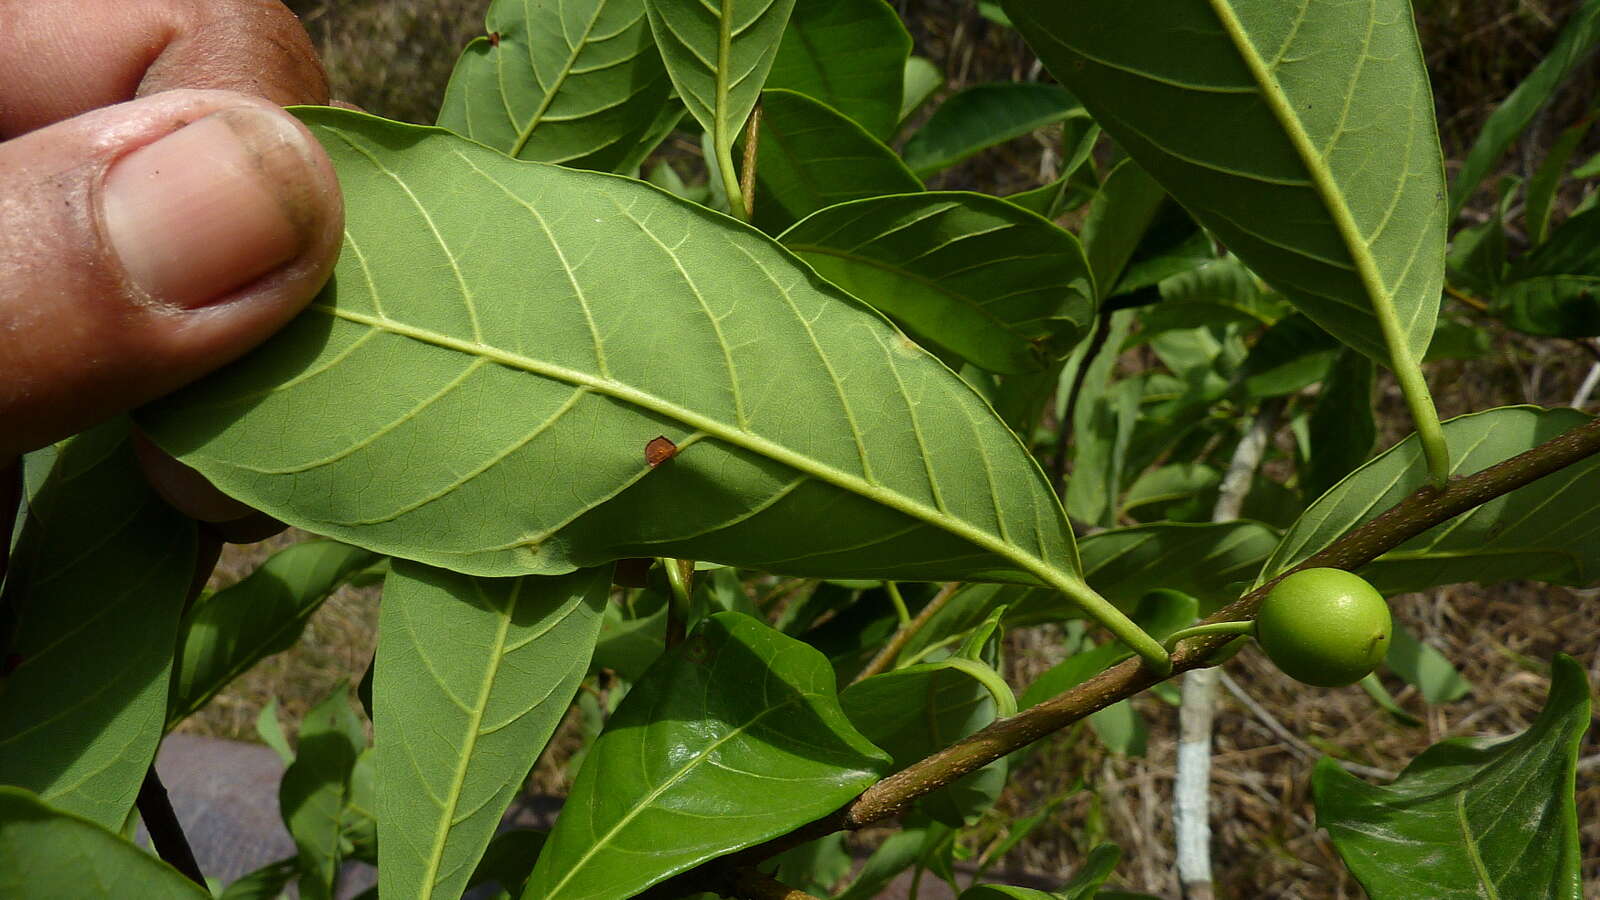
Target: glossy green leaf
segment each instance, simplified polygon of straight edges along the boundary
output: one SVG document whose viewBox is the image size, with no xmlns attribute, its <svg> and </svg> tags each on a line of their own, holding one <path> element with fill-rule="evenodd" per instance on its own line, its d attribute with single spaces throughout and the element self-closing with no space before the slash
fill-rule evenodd
<svg viewBox="0 0 1600 900">
<path fill-rule="evenodd" d="M 1446 261 L 1447 275 L 1452 285 L 1489 296 L 1497 292 L 1505 274 L 1508 254 L 1504 224 L 1496 209 L 1496 217 L 1485 223 L 1460 229 L 1453 235 Z"/>
<path fill-rule="evenodd" d="M 183 618 L 178 637 L 177 667 L 172 677 L 166 721 L 168 730 L 211 700 L 223 687 L 263 658 L 290 648 L 298 639 L 308 619 L 338 586 L 354 573 L 378 561 L 376 554 L 336 542 L 316 540 L 295 544 L 271 556 L 246 578 L 195 603 Z"/>
<path fill-rule="evenodd" d="M 1532 277 L 1507 284 L 1497 295 L 1491 307 L 1508 326 L 1529 334 L 1573 338 L 1600 336 L 1600 274 L 1559 274 Z"/>
<path fill-rule="evenodd" d="M 1091 193 L 1084 184 L 1093 180 L 1092 169 L 1086 167 L 1101 133 L 1099 126 L 1087 113 L 1070 115 L 1062 124 L 1061 163 L 1056 180 L 1038 188 L 1004 196 L 1007 201 L 1052 220 L 1089 199 Z"/>
<path fill-rule="evenodd" d="M 792 90 L 813 98 L 840 112 L 880 139 L 889 139 L 899 121 L 905 73 L 912 42 L 897 12 L 884 0 L 805 0 L 795 5 L 767 80 L 767 87 Z M 764 116 L 770 112 L 763 100 Z"/>
<path fill-rule="evenodd" d="M 903 768 L 990 724 L 998 715 L 994 697 L 985 685 L 949 661 L 912 665 L 853 683 L 840 693 L 840 702 L 847 716 L 868 739 L 891 755 L 895 769 Z M 993 805 L 1006 779 L 1006 765 L 1002 759 L 962 778 L 919 802 L 919 807 L 936 821 L 957 829 L 970 817 Z"/>
<path fill-rule="evenodd" d="M 262 743 L 274 751 L 286 767 L 293 762 L 295 755 L 282 728 L 277 698 L 274 696 L 269 698 L 258 714 L 256 720 L 256 732 Z"/>
<path fill-rule="evenodd" d="M 1004 82 L 970 87 L 947 98 L 920 129 L 906 143 L 903 152 L 907 165 L 922 177 L 938 172 L 985 149 L 1062 121 L 1080 107 L 1077 101 L 1058 85 L 1014 82 Z"/>
<path fill-rule="evenodd" d="M 830 895 L 832 886 L 848 878 L 854 866 L 854 858 L 844 845 L 845 833 L 836 832 L 786 851 L 772 859 L 777 866 L 775 877 L 779 882 L 810 894 Z"/>
<path fill-rule="evenodd" d="M 923 186 L 892 150 L 841 113 L 805 95 L 785 90 L 769 90 L 762 92 L 762 114 L 758 144 L 757 185 L 752 222 L 764 231 L 775 235 L 810 213 L 840 203 L 879 195 L 919 192 Z"/>
<path fill-rule="evenodd" d="M 919 56 L 911 56 L 905 61 L 904 72 L 904 84 L 897 122 L 902 122 L 919 109 L 936 92 L 944 85 L 945 79 L 942 71 L 929 59 Z"/>
<path fill-rule="evenodd" d="M 1121 700 L 1091 714 L 1088 718 L 1089 725 L 1102 746 L 1112 753 L 1121 756 L 1144 756 L 1148 740 L 1148 729 L 1139 713 L 1128 700 Z"/>
<path fill-rule="evenodd" d="M 32 472 L 25 519 L 0 601 L 5 611 L 8 667 L 0 713 L 0 782 L 31 790 L 49 805 L 115 831 L 123 826 L 160 741 L 181 610 L 193 576 L 196 542 L 193 524 L 166 505 L 148 485 L 133 452 L 126 419 L 117 419 L 61 444 L 47 473 Z"/>
<path fill-rule="evenodd" d="M 703 128 L 712 146 L 715 166 L 729 196 L 739 194 L 731 163 L 731 150 L 752 111 L 765 84 L 796 0 L 723 0 L 715 6 L 698 0 L 643 0 L 655 40 L 680 99 Z"/>
<path fill-rule="evenodd" d="M 1040 372 L 1050 360 L 1065 356 L 1091 323 L 1093 286 L 1081 249 L 1075 237 L 1044 219 L 996 198 L 966 192 L 934 192 L 867 199 L 830 207 L 806 218 L 780 236 L 780 241 L 830 281 L 900 321 L 919 339 L 997 373 Z"/>
<path fill-rule="evenodd" d="M 1137 512 L 1140 518 L 1149 519 L 1151 512 L 1159 513 L 1161 518 L 1194 521 L 1209 519 L 1209 507 L 1206 501 L 1211 500 L 1213 506 L 1216 489 L 1221 482 L 1222 474 L 1216 468 L 1202 463 L 1188 462 L 1168 464 L 1142 473 L 1123 496 L 1121 512 L 1126 515 Z"/>
<path fill-rule="evenodd" d="M 1495 170 L 1503 154 L 1522 133 L 1575 67 L 1590 57 L 1590 52 L 1600 41 L 1600 0 L 1586 0 L 1572 13 L 1551 51 L 1517 88 L 1505 99 L 1484 124 L 1479 136 L 1450 186 L 1450 211 L 1453 218 L 1482 181 Z"/>
<path fill-rule="evenodd" d="M 1092 342 L 1082 342 L 1064 367 L 1057 395 L 1057 415 L 1066 418 L 1068 398 L 1076 391 L 1076 405 L 1072 412 L 1071 476 L 1066 483 L 1065 507 L 1072 519 L 1089 525 L 1112 526 L 1121 487 L 1123 464 L 1137 411 L 1138 397 L 1112 380 L 1119 349 L 1132 326 L 1136 314 L 1131 310 L 1119 310 L 1111 313 L 1103 347 L 1094 347 Z M 1086 357 L 1090 349 L 1097 350 L 1092 357 Z"/>
<path fill-rule="evenodd" d="M 1373 396 L 1375 370 L 1371 360 L 1345 348 L 1334 362 L 1308 423 L 1309 445 L 1309 460 L 1301 475 L 1301 495 L 1308 501 L 1318 498 L 1333 485 L 1367 460 L 1377 438 Z"/>
<path fill-rule="evenodd" d="M 1229 586 L 1250 579 L 1279 542 L 1277 531 L 1259 522 L 1240 521 L 1224 523 L 1160 523 L 1101 531 L 1083 539 L 1080 546 L 1086 579 L 1099 591 L 1122 607 L 1130 605 L 1152 589 L 1169 588 L 1180 590 L 1207 602 L 1234 599 Z"/>
<path fill-rule="evenodd" d="M 1392 639 L 1385 660 L 1386 665 L 1399 677 L 1418 688 L 1424 700 L 1430 704 L 1448 703 L 1461 699 L 1473 690 L 1474 686 L 1462 676 L 1452 663 L 1438 650 L 1419 639 L 1401 623 L 1395 623 Z"/>
<path fill-rule="evenodd" d="M 336 110 L 302 111 L 334 157 L 347 196 L 347 244 L 329 288 L 279 336 L 223 374 L 142 411 L 147 432 L 229 492 L 285 521 L 371 549 L 477 575 L 557 574 L 623 557 L 672 556 L 803 575 L 941 580 L 990 578 L 1075 585 L 1072 535 L 1037 465 L 977 394 L 878 315 L 829 286 L 766 237 L 632 180 L 514 161 L 447 134 Z M 677 446 L 676 456 L 653 470 L 645 460 L 646 444 L 663 435 Z M 332 410 L 338 410 L 338 427 L 304 428 Z"/>
<path fill-rule="evenodd" d="M 279 900 L 288 886 L 299 874 L 299 862 L 297 857 L 291 857 L 270 863 L 244 875 L 227 886 L 218 900 Z"/>
<path fill-rule="evenodd" d="M 1358 685 L 1373 701 L 1381 709 L 1388 714 L 1395 722 L 1409 728 L 1419 727 L 1424 724 L 1422 720 L 1405 710 L 1383 684 L 1376 672 L 1370 672 L 1358 681 Z"/>
<path fill-rule="evenodd" d="M 632 174 L 638 172 L 647 158 L 662 144 L 685 119 L 687 112 L 683 105 L 675 96 L 660 105 L 651 123 L 646 130 L 641 140 L 635 144 L 634 149 L 611 170 L 621 174 Z"/>
<path fill-rule="evenodd" d="M 352 794 L 351 775 L 366 741 L 362 726 L 351 709 L 347 687 L 342 681 L 331 694 L 307 712 L 299 728 L 297 754 L 285 771 L 278 789 L 281 814 L 297 849 L 301 875 L 299 883 L 300 896 L 309 900 L 331 900 L 347 844 L 343 841 L 347 806 Z"/>
<path fill-rule="evenodd" d="M 872 900 L 877 897 L 893 878 L 913 864 L 920 852 L 926 836 L 926 829 L 910 827 L 888 835 L 867 859 L 848 888 L 836 896 L 835 900 Z"/>
<path fill-rule="evenodd" d="M 487 37 L 476 38 L 465 48 L 451 75 L 437 124 L 515 157 L 601 170 L 616 170 L 644 140 L 672 88 L 645 18 L 644 0 L 565 0 L 559 3 L 530 3 L 523 0 L 494 0 L 486 14 Z"/>
<path fill-rule="evenodd" d="M 1339 352 L 1339 345 L 1329 334 L 1304 315 L 1294 314 L 1280 319 L 1258 338 L 1240 371 L 1246 391 L 1250 396 L 1258 398 L 1286 396 L 1324 379 Z"/>
<path fill-rule="evenodd" d="M 819 652 L 739 613 L 720 613 L 709 618 L 698 632 L 660 659 L 632 689 L 590 751 L 523 895 L 528 900 L 606 899 L 626 897 L 701 862 L 787 832 L 839 807 L 887 771 L 889 760 L 854 729 L 839 708 L 833 671 Z"/>
<path fill-rule="evenodd" d="M 1163 188 L 1133 160 L 1127 158 L 1116 166 L 1105 176 L 1100 190 L 1091 201 L 1082 231 L 1085 254 L 1095 281 L 1098 301 L 1111 295 L 1144 235 L 1154 222 L 1167 196 Z"/>
<path fill-rule="evenodd" d="M 608 604 L 602 617 L 598 640 L 593 655 L 592 666 L 598 669 L 611 669 L 628 681 L 636 681 L 664 649 L 668 607 L 665 596 L 645 591 L 635 601 L 634 608 L 630 611 L 615 603 Z"/>
<path fill-rule="evenodd" d="M 1568 163 L 1600 113 L 1592 113 L 1577 123 L 1564 129 L 1550 148 L 1527 184 L 1524 218 L 1530 243 L 1535 246 L 1544 242 L 1548 235 L 1553 203 Z"/>
<path fill-rule="evenodd" d="M 1490 308 L 1509 325 L 1527 333 L 1566 337 L 1600 336 L 1600 209 L 1592 209 L 1569 219 L 1554 231 L 1548 241 L 1516 261 L 1508 270 L 1505 283 L 1499 286 Z"/>
<path fill-rule="evenodd" d="M 1318 825 L 1327 830 L 1345 863 L 1374 900 L 1426 897 L 1442 900 L 1490 897 L 1580 898 L 1579 835 L 1574 797 L 1576 760 L 1580 740 L 1589 723 L 1590 699 L 1582 667 L 1568 656 L 1558 655 L 1552 665 L 1552 682 L 1545 708 L 1526 732 L 1506 740 L 1456 738 L 1435 745 L 1416 758 L 1390 786 L 1371 787 L 1324 757 L 1312 775 Z"/>
<path fill-rule="evenodd" d="M 1447 359 L 1467 361 L 1484 359 L 1493 352 L 1493 332 L 1474 323 L 1441 317 L 1436 328 L 1434 339 L 1424 359 L 1424 363 Z"/>
<path fill-rule="evenodd" d="M 1272 324 L 1285 315 L 1289 307 L 1282 299 L 1263 290 L 1249 270 L 1235 258 L 1230 257 L 1211 261 L 1183 273 L 1164 279 L 1158 286 L 1164 302 L 1154 309 L 1163 310 L 1192 306 L 1205 308 L 1194 321 L 1173 327 L 1194 327 L 1207 324 L 1223 324 L 1227 321 L 1237 321 L 1247 325 Z"/>
<path fill-rule="evenodd" d="M 1184 0 L 1166 5 L 1157 17 L 1142 6 L 1107 0 L 1068 5 L 1050 0 L 1005 0 L 1003 6 L 1048 68 L 1165 188 L 1233 251 L 1329 332 L 1377 360 L 1409 370 L 1427 347 L 1439 303 L 1445 238 L 1445 187 L 1431 95 L 1409 3 L 1397 0 L 1358 4 L 1312 2 L 1287 16 L 1283 5 L 1265 0 Z"/>
<path fill-rule="evenodd" d="M 1436 586 L 1471 581 L 1486 584 L 1515 579 L 1529 579 L 1579 586 L 1592 584 L 1600 575 L 1600 507 L 1592 499 L 1600 494 L 1600 458 L 1586 459 L 1484 504 L 1413 538 L 1359 571 L 1385 595 L 1416 591 Z M 1413 435 L 1358 469 L 1313 503 L 1287 533 L 1263 568 L 1258 583 L 1294 565 L 1354 527 L 1394 504 L 1425 482 L 1425 469 Z M 1459 417 L 1444 424 L 1452 454 L 1453 478 L 1469 475 L 1529 449 L 1589 420 L 1577 410 L 1519 406 L 1499 408 Z"/>
<path fill-rule="evenodd" d="M 477 578 L 397 560 L 384 588 L 374 686 L 381 858 L 380 887 L 384 897 L 459 898 L 509 804 L 566 711 L 588 667 L 609 587 L 609 569 L 586 569 L 564 577 Z"/>
<path fill-rule="evenodd" d="M 1121 858 L 1121 850 L 1116 844 L 1103 843 L 1094 847 L 1068 880 L 1056 891 L 1048 892 L 1008 885 L 981 885 L 972 887 L 960 894 L 960 900 L 1093 900 L 1098 894 L 1099 889 L 1111 875 Z"/>
<path fill-rule="evenodd" d="M 66 897 L 129 900 L 203 900 L 211 895 L 162 861 L 105 828 L 82 817 L 53 808 L 25 789 L 0 786 L 0 895 L 12 900 L 59 900 Z"/>
<path fill-rule="evenodd" d="M 507 830 L 496 835 L 490 842 L 468 882 L 468 888 L 488 883 L 496 884 L 510 896 L 519 896 L 548 836 L 547 832 L 524 828 Z"/>
</svg>

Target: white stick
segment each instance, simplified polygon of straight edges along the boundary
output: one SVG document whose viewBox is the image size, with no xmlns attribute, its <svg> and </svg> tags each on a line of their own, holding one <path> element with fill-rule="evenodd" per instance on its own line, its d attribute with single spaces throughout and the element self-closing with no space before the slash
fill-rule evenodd
<svg viewBox="0 0 1600 900">
<path fill-rule="evenodd" d="M 1597 385 L 1600 384 L 1600 362 L 1596 362 L 1591 367 L 1572 400 L 1570 406 L 1580 409 L 1586 406 Z"/>
<path fill-rule="evenodd" d="M 1202 668 L 1184 674 L 1181 685 L 1180 728 L 1174 796 L 1174 821 L 1177 869 L 1184 895 L 1192 900 L 1209 900 L 1214 894 L 1210 854 L 1209 789 L 1211 763 L 1211 740 L 1216 691 L 1220 669 Z M 1214 523 L 1237 519 L 1271 435 L 1275 430 L 1280 403 L 1268 401 L 1257 415 L 1250 428 L 1237 447 L 1220 486 L 1213 514 Z"/>
</svg>

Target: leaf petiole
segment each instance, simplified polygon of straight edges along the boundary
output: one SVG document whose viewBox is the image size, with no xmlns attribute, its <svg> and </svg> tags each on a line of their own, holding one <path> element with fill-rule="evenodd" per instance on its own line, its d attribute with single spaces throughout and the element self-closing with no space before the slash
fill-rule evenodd
<svg viewBox="0 0 1600 900">
<path fill-rule="evenodd" d="M 1248 635 L 1254 632 L 1255 624 L 1253 620 L 1242 620 L 1199 624 L 1172 632 L 1162 644 L 1169 653 L 1175 649 L 1178 642 L 1190 638 L 1216 634 Z"/>
</svg>

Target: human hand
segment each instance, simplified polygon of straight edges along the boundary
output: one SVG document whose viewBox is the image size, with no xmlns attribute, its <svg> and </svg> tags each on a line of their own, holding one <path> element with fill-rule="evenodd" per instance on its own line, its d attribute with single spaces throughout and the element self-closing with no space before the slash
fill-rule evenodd
<svg viewBox="0 0 1600 900">
<path fill-rule="evenodd" d="M 331 272 L 342 233 L 342 204 L 333 170 L 320 146 L 279 104 L 328 102 L 326 79 L 310 42 L 291 12 L 271 0 L 0 0 L 0 490 L 0 531 L 10 526 L 7 502 L 16 480 L 3 477 L 17 455 L 65 437 L 183 385 L 243 354 L 293 317 L 316 294 Z M 156 486 L 196 518 L 221 520 L 247 513 L 171 460 L 143 452 Z"/>
</svg>

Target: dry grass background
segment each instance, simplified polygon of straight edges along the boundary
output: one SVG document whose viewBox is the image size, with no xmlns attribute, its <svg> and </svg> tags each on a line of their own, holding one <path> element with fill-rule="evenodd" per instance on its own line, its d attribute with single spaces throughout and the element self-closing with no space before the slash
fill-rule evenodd
<svg viewBox="0 0 1600 900">
<path fill-rule="evenodd" d="M 1476 689 L 1462 701 L 1428 708 L 1402 681 L 1384 679 L 1401 704 L 1424 720 L 1422 727 L 1401 727 L 1357 689 L 1309 690 L 1290 682 L 1251 648 L 1226 668 L 1240 695 L 1224 693 L 1218 713 L 1213 797 L 1214 857 L 1221 897 L 1343 898 L 1363 895 L 1315 824 L 1307 777 L 1318 754 L 1331 753 L 1376 769 L 1397 771 L 1428 745 L 1451 736 L 1512 734 L 1529 726 L 1548 688 L 1548 660 L 1557 650 L 1574 655 L 1600 686 L 1600 592 L 1515 583 L 1489 589 L 1463 585 L 1394 599 L 1395 615 L 1453 660 Z M 1125 850 L 1115 881 L 1128 888 L 1176 898 L 1170 814 L 1176 731 L 1176 710 L 1148 694 L 1135 702 L 1153 729 L 1146 757 L 1108 755 L 1081 727 L 1053 736 L 1017 771 L 998 808 L 976 828 L 969 847 L 979 854 L 1005 821 L 1064 797 L 1049 823 L 1009 855 L 1004 866 L 1049 876 L 1064 876 L 1098 840 L 1113 840 Z M 337 96 L 393 118 L 430 123 L 457 52 L 481 27 L 485 0 L 301 0 L 293 3 L 325 57 Z M 1460 159 L 1488 112 L 1542 57 L 1577 0 L 1415 0 L 1448 159 Z M 323 606 L 294 650 L 262 662 L 184 729 L 252 740 L 255 716 L 268 699 L 277 696 L 290 723 L 342 680 L 359 680 L 374 647 L 376 592 L 346 589 Z M 1514 402 L 1566 405 L 1593 358 L 1570 342 L 1532 340 L 1492 326 L 1493 354 L 1469 363 L 1443 362 L 1429 372 L 1443 416 Z M 942 64 L 952 90 L 979 82 L 1028 77 L 1034 59 L 1014 33 L 980 18 L 974 4 L 948 0 L 896 3 L 913 33 L 917 52 Z M 1037 183 L 1048 142 L 1022 138 L 965 164 L 935 185 L 1007 192 Z M 1591 65 L 1570 83 L 1507 162 L 1511 170 L 1531 171 L 1555 134 L 1586 112 L 1600 85 L 1600 71 Z M 1580 752 L 1579 803 L 1586 896 L 1600 896 L 1600 730 L 1592 727 Z M 1058 660 L 1057 642 L 1047 629 L 1013 635 L 1009 676 L 1020 685 Z M 565 763 L 579 743 L 575 720 L 567 722 L 529 781 L 535 790 L 560 793 L 570 783 Z M 293 535 L 227 552 L 215 583 L 234 580 Z M 1406 418 L 1397 390 L 1388 383 L 1380 400 L 1387 421 L 1397 428 Z"/>
</svg>

